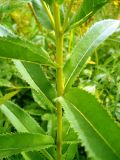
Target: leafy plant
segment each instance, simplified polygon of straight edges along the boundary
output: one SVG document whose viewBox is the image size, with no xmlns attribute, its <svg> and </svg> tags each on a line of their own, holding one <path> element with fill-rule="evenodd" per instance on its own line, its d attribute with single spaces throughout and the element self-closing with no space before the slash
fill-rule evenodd
<svg viewBox="0 0 120 160">
<path fill-rule="evenodd" d="M 0 110 L 8 119 L 17 131 L 16 133 L 0 135 L 0 159 L 21 153 L 24 159 L 31 159 L 66 160 L 73 160 L 77 154 L 77 148 L 80 143 L 84 146 L 89 158 L 107 160 L 116 160 L 120 159 L 120 145 L 119 141 L 120 129 L 118 125 L 107 112 L 99 103 L 94 96 L 89 94 L 85 91 L 79 89 L 72 86 L 89 58 L 95 49 L 118 29 L 120 25 L 120 21 L 111 19 L 101 21 L 94 24 L 79 40 L 73 49 L 68 59 L 64 51 L 64 39 L 71 29 L 78 27 L 88 20 L 92 16 L 104 5 L 110 1 L 106 0 L 90 0 L 88 4 L 88 0 L 83 0 L 81 7 L 74 13 L 71 12 L 74 1 L 70 1 L 67 12 L 65 6 L 65 1 L 61 0 L 55 0 L 51 1 L 47 0 L 34 0 L 28 1 L 18 1 L 16 5 L 12 1 L 8 3 L 3 1 L 0 7 L 0 11 L 5 11 L 10 12 L 17 7 L 21 7 L 21 4 L 28 4 L 29 8 L 32 12 L 37 24 L 46 28 L 48 32 L 52 32 L 54 39 L 52 42 L 56 48 L 56 53 L 53 53 L 53 56 L 42 46 L 18 36 L 4 26 L 0 25 L 0 58 L 11 59 L 20 73 L 22 77 L 31 87 L 34 100 L 40 105 L 41 109 L 40 117 L 45 123 L 47 120 L 47 126 L 42 125 L 41 121 L 38 122 L 26 111 L 30 109 L 30 106 L 25 110 L 12 102 L 8 101 L 11 97 L 15 95 L 18 91 L 10 93 L 0 100 Z M 52 78 L 56 77 L 54 82 L 48 78 L 52 71 Z M 75 159 L 79 159 L 77 155 Z M 34 113 L 32 109 L 32 115 Z"/>
</svg>

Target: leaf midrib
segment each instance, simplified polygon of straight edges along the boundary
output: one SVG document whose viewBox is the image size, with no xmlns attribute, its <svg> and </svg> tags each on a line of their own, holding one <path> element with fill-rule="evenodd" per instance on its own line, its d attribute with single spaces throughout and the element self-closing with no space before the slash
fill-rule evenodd
<svg viewBox="0 0 120 160">
<path fill-rule="evenodd" d="M 102 32 L 102 34 L 98 36 L 98 38 L 94 41 L 92 43 L 88 49 L 86 51 L 78 63 L 73 71 L 65 84 L 65 90 L 71 78 L 74 74 L 75 71 L 79 65 L 81 61 L 82 61 L 86 54 L 90 49 L 95 42 L 108 30 L 115 25 L 113 23 L 113 25 L 106 29 L 104 30 L 106 31 Z"/>
<path fill-rule="evenodd" d="M 47 60 L 48 60 L 46 56 L 45 58 L 42 54 L 39 54 L 35 52 L 31 51 L 33 50 L 29 48 L 31 47 L 25 45 L 25 46 L 21 44 L 14 42 L 10 40 L 0 38 L 0 40 L 4 41 L 2 42 L 7 42 L 14 45 L 22 47 L 29 50 L 31 52 L 32 52 L 33 55 L 36 55 L 41 57 Z M 33 45 L 35 44 L 30 43 Z M 49 57 L 48 56 L 48 58 L 49 58 Z"/>
<path fill-rule="evenodd" d="M 74 109 L 79 113 L 80 113 L 80 114 L 87 123 L 88 121 L 88 123 L 92 128 L 100 137 L 105 143 L 112 151 L 119 159 L 120 157 L 120 156 L 119 156 L 111 145 L 110 143 L 109 145 L 109 143 L 101 134 L 94 126 L 87 118 L 87 116 L 86 118 L 82 112 L 80 112 L 80 110 L 76 108 L 74 104 L 72 102 L 68 101 L 69 102 L 71 106 L 73 106 Z M 73 116 L 74 116 L 74 115 L 73 114 Z M 68 118 L 67 117 L 67 119 L 68 119 Z M 72 126 L 72 128 L 73 128 L 73 127 Z"/>
</svg>

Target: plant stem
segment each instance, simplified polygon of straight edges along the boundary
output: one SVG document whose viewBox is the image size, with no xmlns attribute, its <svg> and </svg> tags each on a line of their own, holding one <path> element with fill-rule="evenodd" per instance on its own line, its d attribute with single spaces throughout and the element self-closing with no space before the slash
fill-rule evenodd
<svg viewBox="0 0 120 160">
<path fill-rule="evenodd" d="M 28 5 L 35 20 L 38 26 L 38 27 L 40 30 L 41 32 L 41 25 L 38 19 L 33 7 L 31 3 L 28 3 Z"/>
<path fill-rule="evenodd" d="M 54 8 L 55 30 L 56 40 L 56 62 L 58 66 L 57 69 L 56 77 L 57 89 L 57 95 L 58 97 L 63 95 L 64 91 L 64 84 L 63 67 L 63 41 L 64 37 L 61 25 L 60 16 L 60 10 L 59 6 L 55 1 L 53 6 Z M 62 108 L 61 104 L 57 102 L 56 104 L 57 110 L 57 160 L 61 160 L 62 158 Z"/>
</svg>

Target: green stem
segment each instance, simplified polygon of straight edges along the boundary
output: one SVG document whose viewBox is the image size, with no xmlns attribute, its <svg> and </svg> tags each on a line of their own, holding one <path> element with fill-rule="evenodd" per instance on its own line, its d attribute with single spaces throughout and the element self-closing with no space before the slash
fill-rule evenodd
<svg viewBox="0 0 120 160">
<path fill-rule="evenodd" d="M 61 26 L 60 15 L 60 10 L 59 6 L 55 1 L 53 6 L 54 8 L 55 30 L 56 40 L 56 62 L 58 66 L 57 69 L 56 77 L 57 89 L 57 95 L 58 97 L 63 95 L 64 91 L 64 84 L 63 67 L 63 41 L 64 37 Z M 61 104 L 57 102 L 56 104 L 57 110 L 57 160 L 61 160 L 62 158 L 62 108 Z"/>
<path fill-rule="evenodd" d="M 35 12 L 33 7 L 31 3 L 28 3 L 28 5 L 34 18 L 36 22 L 38 27 L 40 30 L 41 32 L 41 25 Z"/>
</svg>

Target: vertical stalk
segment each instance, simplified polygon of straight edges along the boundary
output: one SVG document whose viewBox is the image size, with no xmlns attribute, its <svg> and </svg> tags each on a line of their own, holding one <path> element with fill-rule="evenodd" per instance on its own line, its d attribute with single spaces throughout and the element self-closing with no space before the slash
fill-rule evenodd
<svg viewBox="0 0 120 160">
<path fill-rule="evenodd" d="M 29 7 L 33 16 L 35 20 L 37 25 L 38 25 L 38 27 L 40 30 L 41 32 L 41 25 L 36 14 L 34 9 L 31 3 L 28 3 L 28 7 Z"/>
<path fill-rule="evenodd" d="M 56 77 L 57 91 L 57 95 L 58 97 L 63 95 L 64 89 L 64 84 L 63 67 L 63 40 L 64 36 L 61 25 L 60 16 L 60 10 L 59 6 L 55 1 L 54 3 L 54 13 L 55 27 L 56 43 L 56 62 L 58 67 L 57 68 Z M 57 160 L 61 160 L 62 158 L 62 107 L 60 103 L 58 102 L 56 103 L 57 111 Z"/>
</svg>

